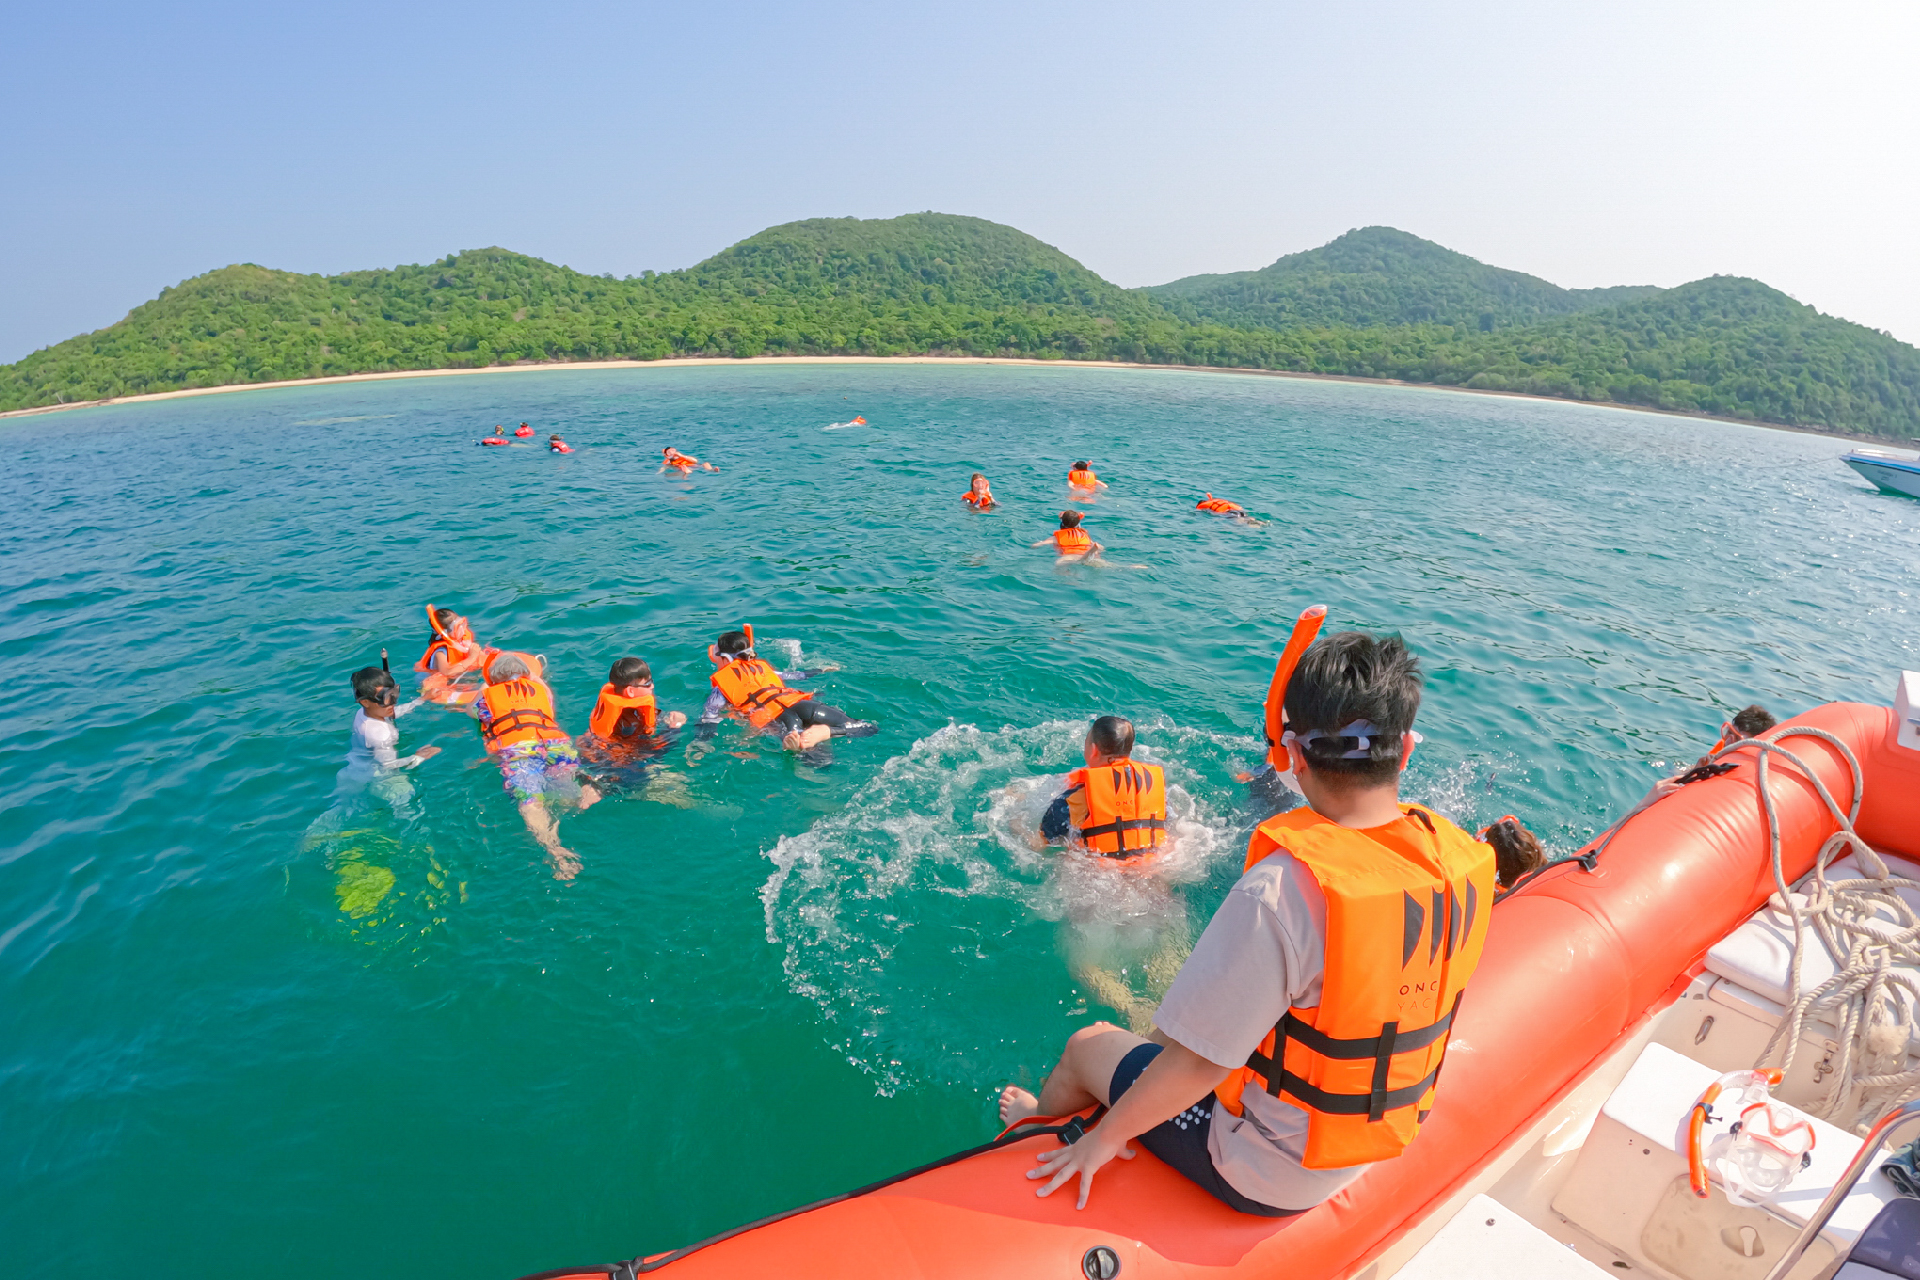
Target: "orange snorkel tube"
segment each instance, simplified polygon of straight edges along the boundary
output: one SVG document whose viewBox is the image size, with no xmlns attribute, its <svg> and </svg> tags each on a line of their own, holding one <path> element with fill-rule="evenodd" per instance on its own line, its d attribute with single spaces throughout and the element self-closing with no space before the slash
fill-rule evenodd
<svg viewBox="0 0 1920 1280">
<path fill-rule="evenodd" d="M 1294 625 L 1288 641 L 1276 664 L 1266 697 L 1264 732 L 1269 745 L 1267 760 L 1277 770 L 1284 773 L 1290 768 L 1281 741 L 1284 730 L 1284 697 L 1292 676 L 1302 656 L 1317 637 L 1325 620 L 1327 607 L 1323 605 L 1313 605 L 1302 611 Z"/>
<path fill-rule="evenodd" d="M 753 627 L 751 623 L 744 623 L 740 629 L 746 638 L 749 652 L 753 650 L 755 646 Z M 717 649 L 713 643 L 708 646 L 708 656 L 711 663 L 717 667 L 722 665 Z"/>
<path fill-rule="evenodd" d="M 1778 1087 L 1784 1074 L 1779 1068 L 1728 1072 L 1708 1086 L 1692 1109 L 1688 1124 L 1688 1154 L 1690 1187 L 1697 1198 L 1709 1197 L 1709 1180 L 1704 1158 L 1703 1130 L 1711 1117 L 1712 1105 L 1728 1084 L 1745 1084 L 1750 1078 L 1758 1077 L 1769 1087 Z"/>
</svg>

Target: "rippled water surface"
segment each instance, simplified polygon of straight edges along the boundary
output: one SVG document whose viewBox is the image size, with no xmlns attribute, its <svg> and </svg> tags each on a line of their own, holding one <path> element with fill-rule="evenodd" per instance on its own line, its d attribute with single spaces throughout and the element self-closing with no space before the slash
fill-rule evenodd
<svg viewBox="0 0 1920 1280">
<path fill-rule="evenodd" d="M 1069 1029 L 1150 996 L 1231 881 L 1255 814 L 1231 778 L 1257 758 L 1255 701 L 1292 614 L 1324 601 L 1335 625 L 1401 630 L 1427 663 L 1429 690 L 1408 791 L 1471 824 L 1514 810 L 1568 849 L 1710 741 L 1726 711 L 1757 699 L 1784 713 L 1831 699 L 1885 700 L 1901 667 L 1920 667 L 1912 598 L 1920 504 L 1867 489 L 1820 437 L 1558 404 L 1246 376 L 962 366 L 784 366 L 527 373 L 262 391 L 0 422 L 0 650 L 12 680 L 0 737 L 0 1232 L 10 1276 L 134 1268 L 149 1276 L 504 1276 L 662 1249 L 984 1139 L 993 1085 L 1043 1072 Z M 425 600 L 468 612 L 483 639 L 548 655 L 564 724 L 577 731 L 613 657 L 648 657 L 665 706 L 696 710 L 714 633 L 750 619 L 787 660 L 842 666 L 812 687 L 884 729 L 813 769 L 730 729 L 702 761 L 670 754 L 650 787 L 562 821 L 584 874 L 553 880 L 463 717 L 426 707 L 402 721 L 404 749 L 439 743 L 410 807 L 333 808 L 352 709 L 345 675 L 389 647 L 402 668 L 423 648 Z M 1128 713 L 1174 785 L 1181 851 L 1160 881 L 1086 875 L 1022 839 L 1093 714 Z M 1086 509 L 1114 567 L 1062 566 L 1028 546 L 1055 525 L 1067 464 L 1085 456 L 1114 487 Z M 485 427 L 522 420 L 569 435 L 575 455 L 472 447 Z M 721 474 L 666 480 L 653 461 L 668 442 L 723 466 Z M 1271 521 L 1243 528 L 1191 509 L 1208 489 Z M 974 468 L 990 472 L 1001 509 L 973 516 L 957 500 Z"/>
</svg>

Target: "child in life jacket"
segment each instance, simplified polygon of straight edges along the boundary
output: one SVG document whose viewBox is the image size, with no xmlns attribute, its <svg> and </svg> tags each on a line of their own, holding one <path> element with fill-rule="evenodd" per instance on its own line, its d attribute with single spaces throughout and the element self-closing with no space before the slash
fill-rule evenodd
<svg viewBox="0 0 1920 1280">
<path fill-rule="evenodd" d="M 696 469 L 702 469 L 715 474 L 719 469 L 715 466 L 683 453 L 670 446 L 663 448 L 663 459 L 662 472 L 673 469 L 685 475 Z"/>
<path fill-rule="evenodd" d="M 662 716 L 656 704 L 650 666 L 640 658 L 630 656 L 617 659 L 611 666 L 607 683 L 602 687 L 590 717 L 588 733 L 578 743 L 582 758 L 595 769 L 596 784 L 604 791 L 609 783 L 638 782 L 637 772 L 671 746 L 671 737 L 660 732 L 662 724 L 668 731 L 685 725 L 687 718 L 684 712 L 671 711 Z"/>
<path fill-rule="evenodd" d="M 837 668 L 780 672 L 755 654 L 751 624 L 740 630 L 723 632 L 707 652 L 716 669 L 711 678 L 712 689 L 698 721 L 698 741 L 707 743 L 717 731 L 720 718 L 727 713 L 746 720 L 753 730 L 779 734 L 784 748 L 795 752 L 814 750 L 833 736 L 858 737 L 878 732 L 875 722 L 854 720 L 840 709 L 818 702 L 811 693 L 787 687 L 786 680 L 805 680 Z"/>
<path fill-rule="evenodd" d="M 1134 763 L 1130 758 L 1135 744 L 1135 728 L 1128 719 L 1105 715 L 1094 721 L 1082 746 L 1086 767 L 1068 773 L 1066 790 L 1054 800 L 1042 818 L 1039 835 L 1044 844 L 1075 844 L 1100 858 L 1125 859 L 1149 857 L 1164 848 L 1167 838 L 1166 783 L 1161 766 Z"/>
<path fill-rule="evenodd" d="M 574 451 L 571 446 L 566 443 L 557 432 L 549 435 L 548 447 L 551 452 L 560 453 L 570 453 Z"/>
<path fill-rule="evenodd" d="M 1082 460 L 1074 463 L 1068 474 L 1067 481 L 1070 488 L 1092 493 L 1109 488 L 1107 484 L 1099 480 L 1092 470 L 1088 461 Z"/>
<path fill-rule="evenodd" d="M 504 789 L 511 794 L 532 837 L 547 851 L 556 879 L 572 879 L 581 868 L 579 858 L 560 844 L 552 802 L 576 802 L 583 811 L 602 797 L 592 784 L 579 778 L 580 759 L 571 739 L 557 724 L 551 691 L 544 681 L 544 660 L 522 652 L 493 652 L 482 667 L 486 685 L 473 707 L 485 747 L 502 772 Z"/>
<path fill-rule="evenodd" d="M 421 691 L 425 700 L 452 705 L 471 701 L 478 691 L 460 689 L 458 683 L 462 677 L 479 672 L 489 650 L 474 638 L 468 619 L 449 609 L 428 604 L 425 608 L 430 628 L 429 644 L 414 669 L 422 674 Z"/>
<path fill-rule="evenodd" d="M 423 698 L 404 704 L 397 704 L 397 685 L 392 674 L 380 667 L 366 667 L 352 673 L 351 686 L 359 709 L 355 712 L 346 764 L 336 776 L 335 796 L 344 797 L 366 792 L 399 811 L 408 808 L 415 792 L 406 774 L 442 750 L 431 744 L 406 757 L 397 755 L 399 733 L 396 720 L 419 706 Z"/>
<path fill-rule="evenodd" d="M 1495 854 L 1435 811 L 1398 801 L 1399 779 L 1414 745 L 1421 683 L 1416 662 L 1399 639 L 1348 632 L 1322 638 L 1306 650 L 1282 693 L 1288 726 L 1281 741 L 1307 805 L 1263 822 L 1250 841 L 1244 872 L 1213 917 L 1157 1009 L 1152 1041 L 1105 1022 L 1075 1031 L 1039 1096 L 1012 1086 L 1001 1093 L 1002 1122 L 1069 1113 L 1103 1102 L 1111 1108 L 1100 1124 L 1071 1146 L 1043 1150 L 1028 1175 L 1042 1197 L 1077 1179 L 1079 1203 L 1085 1205 L 1095 1175 L 1136 1139 L 1180 1173 L 1238 1212 L 1280 1218 L 1306 1211 L 1414 1141 L 1431 1106 L 1455 1006 L 1483 948 L 1494 894 Z M 1387 1067 L 1386 1092 L 1373 1095 L 1382 1053 Z"/>
<path fill-rule="evenodd" d="M 963 500 L 978 511 L 990 510 L 997 504 L 990 490 L 990 483 L 984 473 L 972 473 L 969 491 L 963 495 Z"/>
<path fill-rule="evenodd" d="M 1081 527 L 1083 516 L 1081 512 L 1073 510 L 1061 511 L 1059 528 L 1048 538 L 1032 544 L 1036 548 L 1052 545 L 1062 559 L 1072 558 L 1089 559 L 1104 549 Z"/>
<path fill-rule="evenodd" d="M 523 421 L 514 431 L 514 436 L 521 438 L 531 438 L 535 433 L 534 429 L 527 422 Z"/>
</svg>

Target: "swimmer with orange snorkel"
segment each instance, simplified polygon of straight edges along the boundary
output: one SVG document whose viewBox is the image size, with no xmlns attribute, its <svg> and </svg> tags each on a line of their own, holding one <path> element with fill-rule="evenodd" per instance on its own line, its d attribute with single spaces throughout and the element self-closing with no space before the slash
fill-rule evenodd
<svg viewBox="0 0 1920 1280">
<path fill-rule="evenodd" d="M 971 477 L 969 490 L 963 496 L 963 501 L 978 511 L 983 512 L 993 509 L 997 504 L 991 492 L 989 479 L 982 473 L 975 472 Z"/>
<path fill-rule="evenodd" d="M 663 458 L 662 471 L 675 470 L 685 475 L 698 468 L 711 473 L 717 473 L 719 469 L 713 465 L 681 452 L 671 446 L 663 447 Z"/>
<path fill-rule="evenodd" d="M 1250 525 L 1256 525 L 1264 523 L 1253 518 L 1241 504 L 1215 498 L 1209 491 L 1196 505 L 1196 510 L 1225 516 L 1231 519 Z"/>
<path fill-rule="evenodd" d="M 468 620 L 454 611 L 428 604 L 426 612 L 430 627 L 429 646 L 415 665 L 416 672 L 422 673 L 421 696 L 426 700 L 444 705 L 459 705 L 478 697 L 478 689 L 460 687 L 461 678 L 480 671 L 487 656 L 492 652 L 475 638 Z"/>
</svg>

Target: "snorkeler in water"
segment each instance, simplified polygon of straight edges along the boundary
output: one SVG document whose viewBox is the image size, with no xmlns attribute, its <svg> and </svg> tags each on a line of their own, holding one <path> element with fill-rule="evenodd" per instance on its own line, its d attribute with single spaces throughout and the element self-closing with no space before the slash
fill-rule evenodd
<svg viewBox="0 0 1920 1280">
<path fill-rule="evenodd" d="M 521 438 L 530 438 L 534 436 L 535 432 L 528 422 L 523 421 L 514 431 L 514 436 Z"/>
<path fill-rule="evenodd" d="M 557 724 L 551 690 L 544 681 L 545 660 L 523 652 L 494 652 L 482 666 L 486 686 L 474 706 L 485 748 L 493 757 L 532 837 L 546 850 L 556 879 L 571 880 L 580 871 L 580 859 L 559 842 L 558 817 L 551 808 L 552 803 L 576 800 L 582 812 L 602 798 L 591 782 L 579 778 L 580 757 L 571 739 Z"/>
<path fill-rule="evenodd" d="M 687 714 L 679 711 L 660 712 L 655 698 L 653 679 L 649 665 L 638 657 L 624 656 L 613 662 L 607 682 L 600 691 L 590 717 L 588 732 L 578 740 L 579 751 L 604 795 L 646 784 L 649 767 L 673 745 L 673 732 L 686 724 Z"/>
<path fill-rule="evenodd" d="M 982 473 L 972 473 L 969 490 L 963 495 L 963 500 L 977 511 L 989 511 L 997 505 L 991 492 L 989 479 Z"/>
<path fill-rule="evenodd" d="M 422 699 L 399 705 L 396 680 L 384 667 L 366 667 L 352 673 L 351 685 L 358 708 L 352 722 L 350 744 L 345 765 L 337 774 L 335 792 L 343 799 L 367 792 L 399 812 L 410 805 L 414 792 L 406 773 L 441 752 L 441 747 L 429 745 L 408 756 L 398 756 L 399 731 L 396 720 L 420 706 Z"/>
<path fill-rule="evenodd" d="M 1059 527 L 1047 538 L 1032 544 L 1035 548 L 1053 546 L 1062 560 L 1071 559 L 1092 561 L 1104 548 L 1082 528 L 1083 513 L 1073 510 L 1061 511 Z"/>
<path fill-rule="evenodd" d="M 481 439 L 478 443 L 482 445 L 501 447 L 507 446 L 511 443 L 506 437 L 502 426 L 496 425 L 490 435 Z"/>
<path fill-rule="evenodd" d="M 1111 487 L 1099 480 L 1088 461 L 1082 460 L 1074 463 L 1068 474 L 1067 482 L 1070 489 L 1090 495 Z"/>
<path fill-rule="evenodd" d="M 558 453 L 570 453 L 574 451 L 572 447 L 566 443 L 557 432 L 549 435 L 548 447 L 551 452 Z"/>
<path fill-rule="evenodd" d="M 691 473 L 694 469 L 702 469 L 711 473 L 717 473 L 719 468 L 669 446 L 663 448 L 663 460 L 662 471 L 675 470 L 683 475 Z"/>
<path fill-rule="evenodd" d="M 699 720 L 697 746 L 710 740 L 717 731 L 719 720 L 727 713 L 746 720 L 753 730 L 778 734 L 785 749 L 797 752 L 816 751 L 831 737 L 866 737 L 879 731 L 875 722 L 854 720 L 841 709 L 816 701 L 811 693 L 787 687 L 786 680 L 805 680 L 835 668 L 781 672 L 756 655 L 751 624 L 739 630 L 723 632 L 707 652 L 716 669 L 711 677 L 712 689 Z M 690 760 L 702 753 L 689 748 Z"/>
<path fill-rule="evenodd" d="M 474 636 L 468 620 L 454 611 L 428 604 L 425 609 L 431 630 L 428 647 L 415 665 L 415 671 L 422 673 L 421 690 L 425 700 L 446 704 L 460 704 L 477 696 L 477 689 L 458 687 L 463 676 L 479 673 L 488 651 Z"/>
<path fill-rule="evenodd" d="M 1067 786 L 1043 815 L 1039 831 L 1040 847 L 1070 843 L 1102 859 L 1145 860 L 1161 852 L 1167 841 L 1166 783 L 1162 767 L 1132 761 L 1136 733 L 1132 722 L 1117 716 L 1101 716 L 1093 722 L 1083 744 L 1084 767 L 1067 774 Z"/>
</svg>

